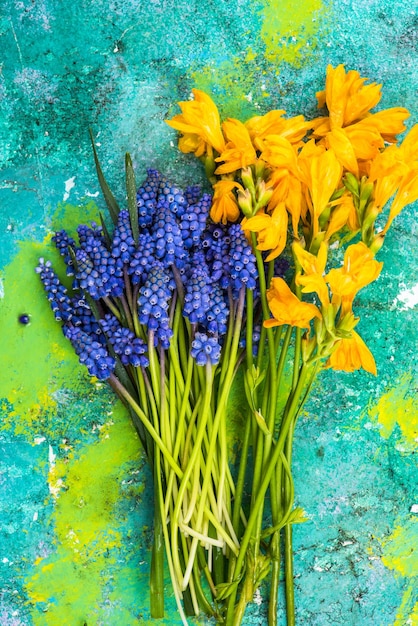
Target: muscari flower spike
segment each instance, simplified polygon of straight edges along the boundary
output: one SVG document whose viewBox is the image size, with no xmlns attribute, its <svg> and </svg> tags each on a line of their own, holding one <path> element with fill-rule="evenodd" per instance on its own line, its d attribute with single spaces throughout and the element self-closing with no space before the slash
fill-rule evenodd
<svg viewBox="0 0 418 626">
<path fill-rule="evenodd" d="M 138 247 L 133 255 L 128 268 L 128 274 L 130 275 L 132 284 L 137 285 L 141 283 L 144 284 L 147 277 L 149 268 L 153 265 L 156 260 L 155 253 L 155 245 L 153 237 L 147 233 L 139 233 Z"/>
<path fill-rule="evenodd" d="M 56 247 L 60 254 L 64 259 L 67 268 L 66 272 L 68 276 L 73 276 L 74 274 L 73 260 L 69 252 L 69 248 L 76 249 L 76 241 L 68 235 L 68 234 L 65 230 L 61 230 L 56 232 L 52 239 Z"/>
<path fill-rule="evenodd" d="M 39 263 L 35 271 L 39 274 L 47 295 L 47 298 L 50 303 L 51 308 L 57 321 L 68 321 L 71 319 L 73 312 L 71 301 L 67 293 L 67 289 L 62 284 L 52 269 L 51 262 L 40 258 Z"/>
<path fill-rule="evenodd" d="M 114 359 L 110 356 L 106 348 L 99 342 L 92 337 L 87 333 L 69 323 L 64 325 L 63 330 L 65 336 L 70 340 L 79 359 L 80 363 L 86 366 L 91 376 L 94 376 L 100 380 L 106 380 L 114 370 L 116 363 Z"/>
<path fill-rule="evenodd" d="M 138 223 L 141 228 L 149 228 L 153 222 L 157 203 L 157 199 L 160 183 L 161 175 L 156 169 L 147 169 L 147 177 L 142 186 L 137 191 Z"/>
<path fill-rule="evenodd" d="M 138 315 L 140 323 L 146 325 L 150 331 L 154 331 L 156 339 L 164 349 L 168 349 L 171 337 L 173 333 L 169 325 L 168 308 L 174 286 L 174 282 L 161 262 L 156 261 L 150 269 L 146 282 L 139 290 L 138 307 Z"/>
<path fill-rule="evenodd" d="M 191 355 L 196 361 L 197 365 L 203 366 L 209 362 L 212 366 L 219 363 L 221 351 L 221 347 L 216 338 L 210 337 L 204 333 L 197 332 L 192 342 L 191 351 Z"/>
<path fill-rule="evenodd" d="M 135 243 L 132 232 L 130 221 L 129 211 L 121 210 L 118 216 L 118 222 L 113 235 L 111 253 L 112 257 L 116 260 L 116 264 L 118 268 L 122 269 L 124 265 L 129 264 L 135 252 Z"/>
<path fill-rule="evenodd" d="M 79 282 L 80 287 L 88 292 L 91 297 L 96 300 L 110 295 L 118 297 L 122 296 L 124 291 L 124 285 L 121 268 L 117 266 L 116 260 L 110 253 L 100 239 L 89 235 L 84 242 L 83 247 L 76 250 L 75 254 L 77 269 L 77 273 L 76 277 Z"/>
<path fill-rule="evenodd" d="M 256 287 L 257 270 L 255 257 L 242 229 L 240 224 L 234 224 L 229 227 L 230 244 L 229 263 L 231 280 L 233 291 L 235 297 L 243 286 L 254 291 Z"/>
<path fill-rule="evenodd" d="M 211 198 L 210 194 L 204 194 L 201 198 L 194 203 L 189 205 L 180 222 L 180 228 L 185 249 L 190 249 L 194 246 L 199 245 L 202 234 L 205 230 L 211 204 Z"/>
<path fill-rule="evenodd" d="M 129 329 L 121 325 L 115 316 L 108 314 L 99 322 L 103 331 L 106 335 L 115 352 L 120 358 L 123 365 L 132 365 L 135 367 L 147 367 L 149 364 L 148 358 L 145 356 L 147 349 L 145 342 L 140 338 L 136 337 L 134 333 Z"/>
</svg>

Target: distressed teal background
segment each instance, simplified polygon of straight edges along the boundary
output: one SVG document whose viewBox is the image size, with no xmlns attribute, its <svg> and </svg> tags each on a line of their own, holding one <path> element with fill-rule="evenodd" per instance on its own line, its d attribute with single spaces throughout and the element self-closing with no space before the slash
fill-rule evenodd
<svg viewBox="0 0 418 626">
<path fill-rule="evenodd" d="M 411 124 L 418 122 L 417 3 L 400 0 L 322 0 L 280 1 L 118 0 L 110 1 L 0 0 L 0 329 L 1 333 L 0 520 L 0 624 L 9 626 L 80 625 L 128 626 L 148 622 L 148 562 L 151 537 L 150 479 L 128 419 L 105 387 L 90 383 L 53 320 L 33 269 L 40 254 L 52 255 L 48 242 L 52 229 L 95 217 L 101 205 L 88 139 L 88 126 L 94 130 L 106 173 L 119 198 L 123 198 L 123 152 L 132 152 L 139 180 L 148 166 L 158 167 L 183 184 L 203 180 L 199 165 L 176 151 L 174 134 L 162 121 L 176 112 L 175 101 L 186 98 L 194 86 L 210 91 L 224 114 L 244 117 L 276 107 L 309 116 L 315 114 L 315 92 L 323 87 L 326 64 L 343 63 L 384 86 L 380 108 L 399 105 L 411 109 Z M 417 583 L 417 483 L 416 460 L 417 415 L 414 399 L 416 368 L 417 238 L 416 205 L 407 208 L 397 220 L 379 257 L 386 263 L 378 282 L 360 294 L 356 310 L 361 316 L 360 331 L 375 355 L 380 375 L 325 373 L 315 391 L 298 426 L 294 461 L 299 504 L 307 511 L 309 521 L 295 529 L 295 568 L 299 626 L 405 626 L 418 624 Z M 246 623 L 265 625 L 265 601 L 253 606 Z M 179 623 L 171 600 L 164 623 L 174 626 Z M 23 328 L 16 320 L 23 311 L 31 314 L 31 324 Z"/>
</svg>

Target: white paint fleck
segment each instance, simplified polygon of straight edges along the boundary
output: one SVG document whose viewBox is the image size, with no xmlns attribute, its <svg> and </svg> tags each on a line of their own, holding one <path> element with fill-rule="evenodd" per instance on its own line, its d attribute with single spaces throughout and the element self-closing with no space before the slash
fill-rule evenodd
<svg viewBox="0 0 418 626">
<path fill-rule="evenodd" d="M 244 95 L 245 99 L 249 102 L 252 102 L 253 96 L 252 92 L 247 93 L 249 94 Z"/>
<path fill-rule="evenodd" d="M 0 298 L 3 298 L 5 294 L 4 290 L 4 286 L 2 278 L 0 276 Z"/>
<path fill-rule="evenodd" d="M 51 445 L 49 445 L 48 455 L 48 459 L 51 470 L 55 465 L 56 456 Z"/>
<path fill-rule="evenodd" d="M 263 599 L 260 590 L 257 588 L 255 592 L 253 597 L 253 601 L 256 605 L 260 606 L 263 602 Z"/>
<path fill-rule="evenodd" d="M 5 556 L 2 560 L 2 561 L 4 564 L 9 563 L 9 559 L 6 557 Z"/>
<path fill-rule="evenodd" d="M 406 288 L 401 291 L 395 299 L 393 304 L 401 310 L 411 309 L 418 304 L 418 283 L 409 289 Z"/>
<path fill-rule="evenodd" d="M 39 445 L 47 440 L 46 439 L 45 437 L 37 437 L 35 438 L 34 439 L 34 445 Z"/>
<path fill-rule="evenodd" d="M 70 195 L 70 191 L 75 187 L 75 176 L 73 176 L 65 182 L 65 192 L 63 196 L 63 202 L 67 201 Z"/>
<path fill-rule="evenodd" d="M 84 194 L 88 197 L 90 197 L 94 198 L 98 197 L 100 192 L 98 191 L 94 192 L 96 193 L 87 192 Z"/>
<path fill-rule="evenodd" d="M 37 521 L 38 519 L 38 511 L 35 511 L 33 517 L 33 521 Z"/>
<path fill-rule="evenodd" d="M 410 512 L 413 513 L 418 513 L 418 504 L 413 504 L 410 509 Z"/>
</svg>

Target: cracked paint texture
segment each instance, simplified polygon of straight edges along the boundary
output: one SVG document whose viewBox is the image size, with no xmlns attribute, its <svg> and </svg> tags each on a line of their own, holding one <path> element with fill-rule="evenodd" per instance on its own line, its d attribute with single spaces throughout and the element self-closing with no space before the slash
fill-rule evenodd
<svg viewBox="0 0 418 626">
<path fill-rule="evenodd" d="M 384 86 L 380 107 L 405 106 L 411 111 L 410 124 L 418 122 L 417 19 L 413 4 L 395 0 L 303 0 L 299 3 L 271 0 L 202 1 L 196 0 L 122 0 L 58 3 L 48 0 L 2 0 L 0 15 L 0 316 L 1 347 L 0 410 L 0 626 L 77 625 L 128 626 L 151 624 L 147 590 L 152 529 L 152 482 L 130 421 L 107 387 L 88 378 L 54 320 L 33 269 L 40 255 L 61 264 L 50 243 L 53 230 L 96 219 L 103 208 L 87 134 L 92 126 L 106 175 L 118 198 L 124 198 L 123 163 L 125 150 L 132 153 L 139 181 L 148 167 L 157 167 L 183 185 L 203 181 L 199 164 L 177 151 L 175 135 L 162 121 L 177 112 L 176 101 L 188 98 L 193 87 L 207 90 L 216 100 L 223 116 L 246 118 L 273 108 L 314 116 L 317 91 L 323 87 L 326 65 L 343 63 Z M 324 372 L 299 422 L 295 442 L 294 465 L 297 498 L 309 519 L 294 530 L 297 619 L 302 626 L 414 626 L 418 624 L 416 547 L 418 503 L 416 457 L 417 430 L 416 383 L 417 205 L 407 208 L 396 221 L 378 258 L 385 263 L 379 281 L 360 293 L 356 309 L 361 317 L 359 331 L 375 355 L 379 374 Z M 245 624 L 266 624 L 265 588 L 247 613 Z M 165 625 L 179 625 L 173 598 L 168 595 Z M 30 314 L 30 324 L 22 327 L 17 320 L 20 313 Z"/>
</svg>

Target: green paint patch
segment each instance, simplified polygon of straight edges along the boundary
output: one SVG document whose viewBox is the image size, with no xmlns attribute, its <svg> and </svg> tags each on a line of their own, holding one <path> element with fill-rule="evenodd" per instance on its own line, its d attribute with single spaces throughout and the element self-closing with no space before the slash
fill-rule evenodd
<svg viewBox="0 0 418 626">
<path fill-rule="evenodd" d="M 285 62 L 295 67 L 300 67 L 309 59 L 312 51 L 324 37 L 324 9 L 322 0 L 303 0 L 296 5 L 293 0 L 265 0 L 261 14 L 263 18 L 260 36 L 265 45 L 265 56 L 268 61 L 277 64 Z"/>
<path fill-rule="evenodd" d="M 418 603 L 416 603 L 416 596 L 418 565 L 418 518 L 412 518 L 404 525 L 397 526 L 390 537 L 383 544 L 383 552 L 382 561 L 384 565 L 398 574 L 409 579 L 409 584 L 404 594 L 393 626 L 402 626 L 406 624 L 413 626 L 417 624 L 418 610 Z"/>
<path fill-rule="evenodd" d="M 262 62 L 249 51 L 245 59 L 241 57 L 234 57 L 219 64 L 208 65 L 191 74 L 193 86 L 208 93 L 215 101 L 220 111 L 222 118 L 233 117 L 244 120 L 256 114 L 259 107 L 259 102 L 269 96 L 263 81 L 264 72 L 262 68 Z"/>
<path fill-rule="evenodd" d="M 406 372 L 401 378 L 398 384 L 383 395 L 379 400 L 376 405 L 369 410 L 370 417 L 375 421 L 379 423 L 381 427 L 380 432 L 383 438 L 387 438 L 391 435 L 397 424 L 400 429 L 403 441 L 409 450 L 413 451 L 415 449 L 418 435 L 418 409 L 411 392 L 414 387 L 414 383 L 413 376 Z"/>
<path fill-rule="evenodd" d="M 56 396 L 56 390 L 64 388 L 73 389 L 78 387 L 84 372 L 68 340 L 63 336 L 60 325 L 55 321 L 40 280 L 35 271 L 39 258 L 43 257 L 51 260 L 56 271 L 64 283 L 69 286 L 63 262 L 51 241 L 52 234 L 48 234 L 43 242 L 24 242 L 20 244 L 19 252 L 2 273 L 3 294 L 0 300 L 2 363 L 2 375 L 0 379 L 0 408 L 4 414 L 1 424 L 1 428 L 29 438 L 35 434 L 53 432 L 53 424 L 49 427 L 45 416 L 56 408 L 59 401 Z M 97 208 L 95 203 L 89 202 L 78 207 L 68 204 L 59 205 L 52 223 L 55 230 L 65 226 L 72 235 L 78 223 L 97 218 Z M 26 325 L 19 323 L 19 316 L 23 314 L 30 315 L 30 323 Z"/>
<path fill-rule="evenodd" d="M 113 578 L 119 576 L 118 563 L 125 563 L 121 557 L 122 539 L 127 533 L 127 508 L 133 504 L 124 502 L 121 490 L 121 481 L 127 478 L 129 471 L 136 472 L 141 464 L 139 442 L 123 405 L 118 402 L 114 408 L 112 418 L 101 431 L 98 441 L 77 451 L 71 451 L 63 458 L 50 461 L 49 483 L 53 494 L 59 478 L 62 488 L 56 491 L 56 501 L 50 524 L 54 527 L 57 547 L 55 552 L 45 559 L 40 558 L 35 561 L 31 576 L 27 579 L 26 588 L 32 609 L 33 624 L 41 626 L 68 624 L 116 623 L 108 612 L 112 609 L 106 601 L 112 587 Z M 135 623 L 133 618 L 124 624 Z M 134 495 L 138 497 L 139 486 Z"/>
</svg>

